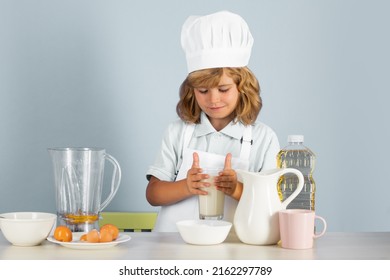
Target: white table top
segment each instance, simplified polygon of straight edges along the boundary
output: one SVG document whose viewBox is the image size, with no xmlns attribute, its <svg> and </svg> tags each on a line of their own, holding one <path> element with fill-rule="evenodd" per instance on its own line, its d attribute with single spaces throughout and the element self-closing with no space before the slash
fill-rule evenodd
<svg viewBox="0 0 390 280">
<path fill-rule="evenodd" d="M 135 259 L 140 260 L 200 260 L 204 259 L 215 260 L 235 260 L 239 259 L 256 260 L 288 260 L 292 259 L 303 260 L 319 259 L 326 260 L 377 260 L 390 259 L 390 232 L 364 233 L 336 233 L 330 232 L 315 241 L 314 248 L 306 250 L 295 250 L 283 249 L 277 245 L 267 246 L 256 246 L 243 244 L 234 236 L 229 236 L 224 243 L 211 246 L 199 246 L 186 244 L 177 233 L 121 233 L 131 235 L 131 240 L 111 248 L 98 250 L 79 250 L 67 248 L 45 240 L 40 246 L 28 247 L 19 247 L 11 245 L 0 233 L 0 260 L 28 260 L 32 259 L 45 260 L 127 260 Z"/>
</svg>

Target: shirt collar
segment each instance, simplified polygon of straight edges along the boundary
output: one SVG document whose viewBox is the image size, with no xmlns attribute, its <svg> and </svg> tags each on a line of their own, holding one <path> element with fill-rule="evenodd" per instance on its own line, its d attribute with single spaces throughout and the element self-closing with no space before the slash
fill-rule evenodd
<svg viewBox="0 0 390 280">
<path fill-rule="evenodd" d="M 217 132 L 213 126 L 211 124 L 208 118 L 204 112 L 201 112 L 201 123 L 196 125 L 194 133 L 195 136 L 198 137 L 204 136 L 211 133 L 215 133 Z M 241 122 L 237 122 L 231 121 L 226 127 L 219 132 L 236 139 L 241 139 L 243 134 L 244 126 Z"/>
</svg>

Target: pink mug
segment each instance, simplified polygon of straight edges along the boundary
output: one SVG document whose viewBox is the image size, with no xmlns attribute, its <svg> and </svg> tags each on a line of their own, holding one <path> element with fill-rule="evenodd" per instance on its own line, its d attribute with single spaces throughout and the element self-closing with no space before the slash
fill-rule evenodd
<svg viewBox="0 0 390 280">
<path fill-rule="evenodd" d="M 320 237 L 325 233 L 327 226 L 325 219 L 319 216 L 315 215 L 315 212 L 311 210 L 299 209 L 288 209 L 279 211 L 279 221 L 281 241 L 281 247 L 289 249 L 308 249 L 313 247 L 313 240 Z M 318 234 L 315 233 L 315 220 L 317 219 L 323 222 L 323 230 Z"/>
</svg>

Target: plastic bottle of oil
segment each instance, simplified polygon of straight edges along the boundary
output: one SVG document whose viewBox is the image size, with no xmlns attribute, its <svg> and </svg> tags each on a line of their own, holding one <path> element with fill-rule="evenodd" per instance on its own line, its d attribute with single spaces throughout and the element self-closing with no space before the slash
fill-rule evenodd
<svg viewBox="0 0 390 280">
<path fill-rule="evenodd" d="M 286 207 L 289 209 L 304 209 L 315 210 L 315 196 L 316 186 L 312 175 L 315 164 L 315 154 L 310 149 L 303 145 L 304 139 L 304 135 L 288 135 L 288 146 L 284 147 L 277 155 L 277 166 L 280 168 L 294 168 L 300 170 L 304 177 L 304 185 L 301 193 Z M 280 178 L 278 182 L 278 191 L 281 201 L 284 201 L 296 188 L 298 184 L 298 177 L 292 174 L 286 174 Z"/>
</svg>

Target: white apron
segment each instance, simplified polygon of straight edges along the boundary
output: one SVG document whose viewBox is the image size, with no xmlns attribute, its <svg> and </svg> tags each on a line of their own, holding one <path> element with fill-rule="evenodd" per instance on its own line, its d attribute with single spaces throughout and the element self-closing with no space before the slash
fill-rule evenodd
<svg viewBox="0 0 390 280">
<path fill-rule="evenodd" d="M 177 221 L 192 219 L 199 219 L 199 213 L 198 196 L 194 195 L 177 203 L 167 206 L 162 206 L 157 218 L 157 220 L 153 231 L 162 232 L 174 232 L 178 231 L 176 225 Z M 199 156 L 200 167 L 209 167 L 223 169 L 226 155 L 224 156 L 197 150 L 189 149 L 188 146 L 195 128 L 195 125 L 187 125 L 184 137 L 184 142 L 182 156 L 182 163 L 175 181 L 186 178 L 188 170 L 192 167 L 193 161 L 193 153 L 197 152 Z M 252 128 L 250 125 L 245 127 L 244 133 L 242 139 L 240 158 L 232 158 L 232 169 L 239 169 L 248 170 L 249 166 L 249 158 L 252 140 Z M 230 222 L 233 222 L 234 214 L 238 203 L 239 202 L 229 196 L 225 196 L 224 218 L 223 219 Z"/>
</svg>

